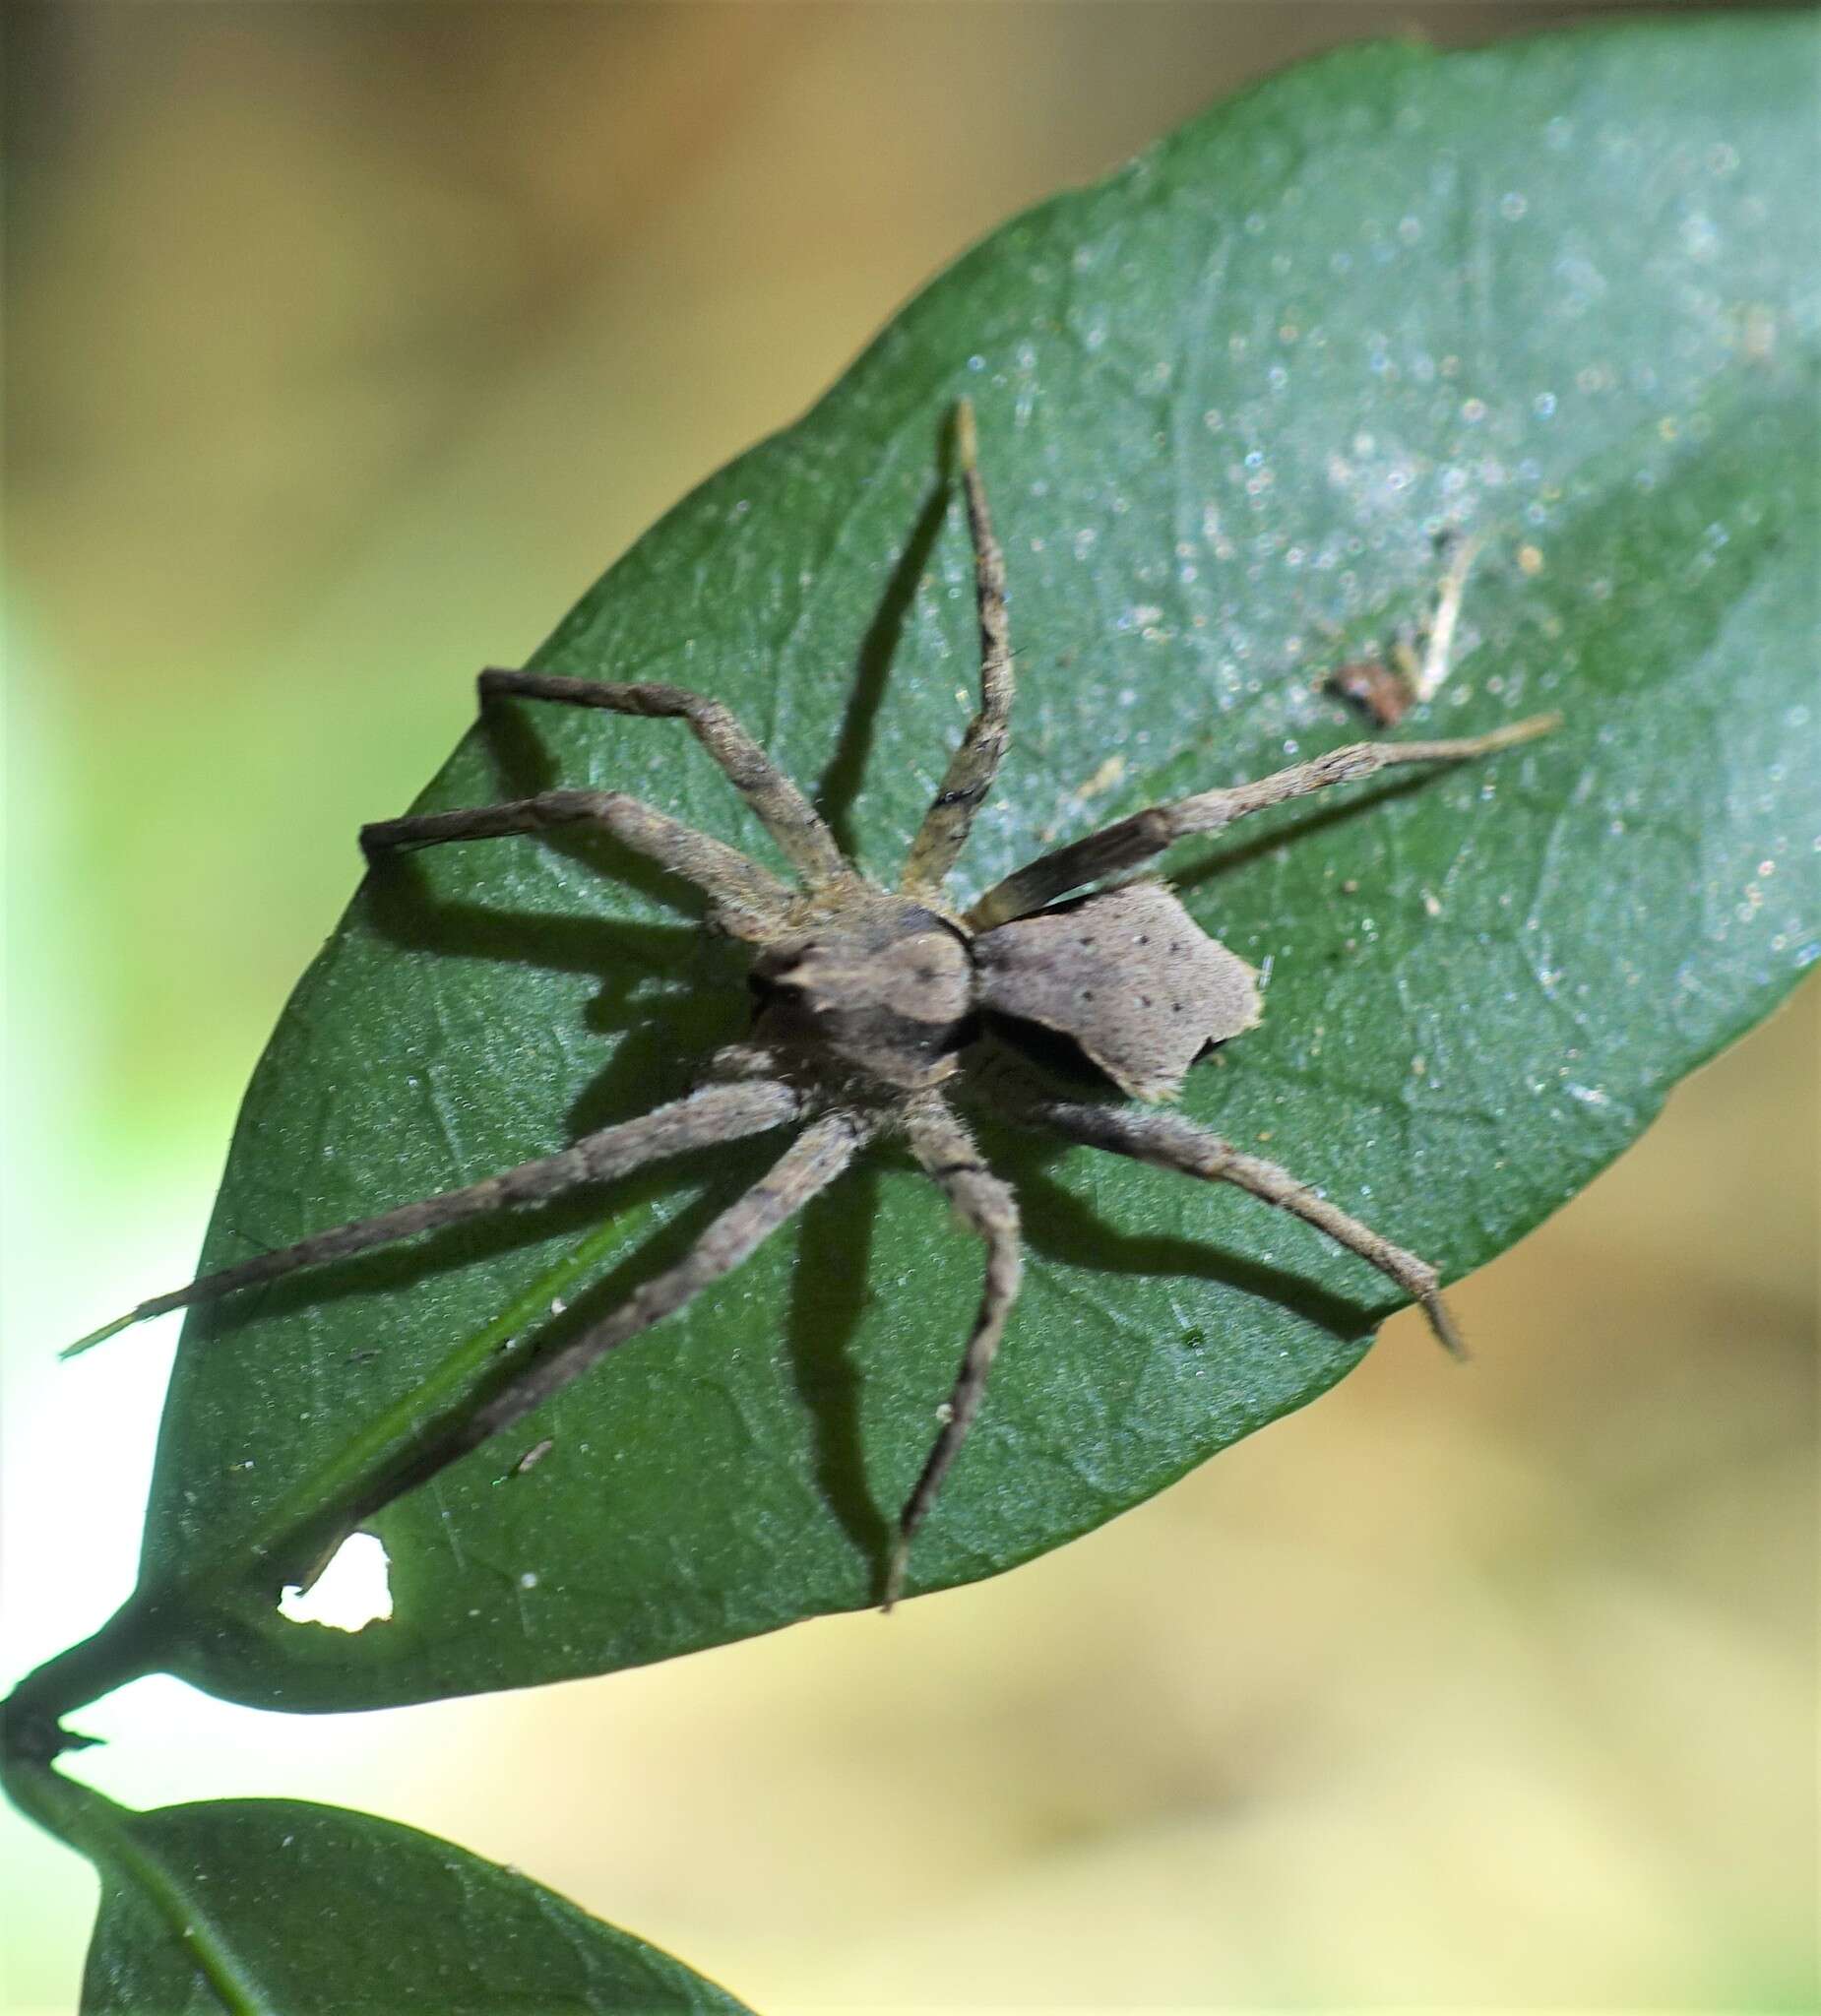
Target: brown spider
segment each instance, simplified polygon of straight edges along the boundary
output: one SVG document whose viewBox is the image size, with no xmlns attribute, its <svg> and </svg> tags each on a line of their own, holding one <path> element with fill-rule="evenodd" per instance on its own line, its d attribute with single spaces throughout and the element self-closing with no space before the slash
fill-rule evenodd
<svg viewBox="0 0 1821 2016">
<path fill-rule="evenodd" d="M 881 1592 L 888 1610 L 902 1589 L 910 1544 L 973 1423 L 1021 1278 L 1020 1217 L 1013 1190 L 988 1168 L 943 1092 L 970 1046 L 993 1035 L 1002 1052 L 977 1089 L 1017 1123 L 1199 1177 L 1231 1183 L 1318 1228 L 1419 1300 L 1444 1345 L 1460 1348 L 1432 1267 L 1337 1208 L 1287 1172 L 1170 1113 L 1135 1111 L 1060 1094 L 1008 1056 L 1036 1030 L 1066 1040 L 1128 1097 L 1168 1101 L 1202 1051 L 1254 1026 L 1261 1010 L 1253 969 L 1204 934 L 1161 879 L 1139 877 L 1067 902 L 1074 892 L 1150 860 L 1182 836 L 1217 831 L 1257 810 L 1397 765 L 1473 759 L 1547 731 L 1555 718 L 1535 719 L 1475 739 L 1349 746 L 1259 780 L 1152 806 L 1035 859 L 960 912 L 941 893 L 1007 749 L 1013 689 L 1002 561 L 977 466 L 973 411 L 962 403 L 955 426 L 974 554 L 981 652 L 981 700 L 913 841 L 897 891 L 880 888 L 844 857 L 826 824 L 720 702 L 662 684 L 620 684 L 507 669 L 480 673 L 481 703 L 514 696 L 685 720 L 796 870 L 795 890 L 730 848 L 621 792 L 562 788 L 487 807 L 402 818 L 364 827 L 360 844 L 375 862 L 398 849 L 596 825 L 707 894 L 711 922 L 751 946 L 756 1013 L 749 1040 L 716 1053 L 698 1090 L 647 1115 L 590 1134 L 554 1155 L 228 1267 L 148 1301 L 70 1348 L 76 1352 L 141 1319 L 480 1215 L 619 1176 L 651 1162 L 794 1123 L 802 1129 L 766 1175 L 712 1223 L 690 1252 L 600 1321 L 514 1374 L 387 1488 L 388 1501 L 525 1415 L 599 1359 L 728 1274 L 882 1135 L 897 1133 L 986 1248 L 983 1296 L 932 1447 L 901 1514 Z"/>
</svg>

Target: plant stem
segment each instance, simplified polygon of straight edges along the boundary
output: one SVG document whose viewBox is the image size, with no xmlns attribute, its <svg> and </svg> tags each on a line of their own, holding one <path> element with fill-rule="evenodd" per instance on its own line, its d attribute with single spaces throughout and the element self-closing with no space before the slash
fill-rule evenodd
<svg viewBox="0 0 1821 2016">
<path fill-rule="evenodd" d="M 0 1780 L 14 1804 L 46 1831 L 91 1861 L 104 1881 L 131 1885 L 153 1907 L 229 2016 L 283 2016 L 249 1975 L 202 1900 L 191 1894 L 183 1879 L 137 1839 L 132 1825 L 138 1814 L 42 1763 L 12 1753 L 0 1758 Z M 113 1625 L 62 1658 L 68 1660 L 101 1642 Z M 61 1663 L 55 1660 L 38 1671 L 46 1673 Z"/>
<path fill-rule="evenodd" d="M 42 1765 L 64 1750 L 84 1746 L 89 1740 L 59 1728 L 62 1716 L 160 1668 L 172 1623 L 159 1605 L 135 1595 L 94 1634 L 44 1663 L 26 1677 L 0 1706 L 0 1764 Z"/>
</svg>

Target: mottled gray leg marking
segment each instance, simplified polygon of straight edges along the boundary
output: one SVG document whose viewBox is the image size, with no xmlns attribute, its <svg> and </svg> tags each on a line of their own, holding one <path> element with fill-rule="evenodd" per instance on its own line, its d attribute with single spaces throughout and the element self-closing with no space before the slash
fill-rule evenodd
<svg viewBox="0 0 1821 2016">
<path fill-rule="evenodd" d="M 619 1308 L 544 1357 L 536 1357 L 469 1415 L 433 1431 L 425 1445 L 402 1464 L 355 1509 L 346 1523 L 349 1530 L 554 1396 L 614 1350 L 688 1304 L 694 1297 L 740 1266 L 762 1243 L 847 1168 L 877 1123 L 854 1112 L 831 1111 L 812 1122 L 762 1179 L 711 1224 L 683 1259 L 637 1290 Z"/>
<path fill-rule="evenodd" d="M 618 683 L 491 668 L 478 675 L 481 701 L 506 694 L 597 708 L 637 716 L 684 719 L 773 838 L 788 861 L 810 886 L 816 888 L 853 880 L 853 871 L 841 852 L 830 830 L 795 786 L 770 759 L 724 704 L 680 688 L 659 683 Z"/>
<path fill-rule="evenodd" d="M 578 825 L 597 827 L 705 892 L 715 905 L 718 923 L 746 941 L 765 936 L 778 923 L 791 898 L 786 887 L 734 850 L 621 792 L 558 788 L 524 799 L 441 813 L 409 816 L 363 826 L 359 841 L 370 861 L 394 850 L 464 841 L 544 833 Z"/>
<path fill-rule="evenodd" d="M 1009 721 L 1014 695 L 1014 675 L 1009 640 L 1004 558 L 992 527 L 979 468 L 973 407 L 964 399 L 956 410 L 956 435 L 974 555 L 981 664 L 981 702 L 950 763 L 939 791 L 928 810 L 909 853 L 902 884 L 906 893 L 927 897 L 939 889 L 965 847 L 976 811 L 990 789 L 1009 741 Z"/>
<path fill-rule="evenodd" d="M 964 1124 L 938 1097 L 925 1096 L 911 1104 L 905 1115 L 910 1144 L 921 1167 L 944 1190 L 963 1222 L 986 1243 L 986 1269 L 980 1304 L 936 1437 L 919 1476 L 903 1509 L 883 1587 L 883 1607 L 889 1611 L 901 1593 L 911 1538 L 928 1512 L 979 1411 L 988 1375 L 1021 1282 L 1022 1264 L 1019 1212 L 1012 1187 L 990 1171 Z"/>
<path fill-rule="evenodd" d="M 1220 830 L 1245 816 L 1274 805 L 1399 765 L 1458 762 L 1479 758 L 1545 733 L 1560 724 L 1558 715 L 1538 717 L 1476 738 L 1427 742 L 1351 744 L 1251 783 L 1211 790 L 1141 811 L 1036 859 L 990 889 L 968 914 L 967 922 L 978 932 L 1038 910 L 1081 887 L 1148 861 L 1183 836 Z"/>
<path fill-rule="evenodd" d="M 69 1348 L 67 1356 L 143 1319 L 279 1280 L 301 1269 L 346 1257 L 516 1206 L 544 1201 L 586 1183 L 610 1181 L 648 1164 L 785 1125 L 801 1112 L 801 1096 L 783 1082 L 754 1081 L 711 1084 L 647 1115 L 588 1134 L 568 1148 L 473 1183 L 325 1231 L 199 1278 L 182 1288 L 143 1301 L 127 1315 Z"/>
<path fill-rule="evenodd" d="M 1436 1335 L 1451 1353 L 1464 1356 L 1463 1341 L 1442 1298 L 1436 1269 L 1327 1201 L 1280 1166 L 1246 1154 L 1180 1116 L 1159 1112 L 1138 1112 L 1056 1097 L 1032 1082 L 1002 1071 L 982 1084 L 1006 1114 L 1026 1126 L 1201 1179 L 1230 1183 L 1311 1225 L 1384 1274 L 1423 1308 Z"/>
</svg>

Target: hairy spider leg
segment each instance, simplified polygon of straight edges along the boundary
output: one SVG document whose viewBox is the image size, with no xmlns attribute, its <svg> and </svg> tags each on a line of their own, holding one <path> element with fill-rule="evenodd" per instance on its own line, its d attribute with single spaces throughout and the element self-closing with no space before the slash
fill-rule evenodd
<svg viewBox="0 0 1821 2016">
<path fill-rule="evenodd" d="M 704 891 L 712 900 L 718 921 L 732 935 L 753 942 L 774 930 L 791 897 L 785 886 L 736 850 L 622 792 L 556 788 L 526 799 L 372 823 L 361 828 L 360 843 L 370 860 L 393 850 L 465 841 L 543 833 L 574 825 L 596 826 Z"/>
<path fill-rule="evenodd" d="M 71 1345 L 60 1355 L 71 1357 L 141 1320 L 281 1279 L 300 1269 L 337 1260 L 507 1208 L 547 1200 L 578 1186 L 616 1179 L 650 1163 L 780 1127 L 800 1116 L 801 1096 L 782 1081 L 750 1078 L 707 1085 L 646 1115 L 591 1133 L 563 1150 L 457 1189 L 447 1191 L 317 1234 L 196 1279 L 183 1288 L 142 1301 L 132 1311 Z M 726 1060 L 737 1069 L 747 1054 L 743 1049 Z"/>
<path fill-rule="evenodd" d="M 1280 1166 L 1237 1150 L 1212 1133 L 1177 1115 L 1154 1111 L 1133 1111 L 1051 1096 L 1040 1086 L 1003 1074 L 985 1088 L 1003 1111 L 1021 1124 L 1197 1178 L 1233 1184 L 1267 1203 L 1298 1217 L 1383 1273 L 1422 1307 L 1440 1343 L 1457 1357 L 1466 1355 L 1463 1340 L 1441 1295 L 1437 1270 L 1335 1206 Z"/>
<path fill-rule="evenodd" d="M 976 1417 L 1022 1275 L 1020 1218 L 1015 1193 L 985 1163 L 966 1126 L 939 1097 L 931 1095 L 912 1102 L 905 1116 L 910 1147 L 923 1170 L 943 1189 L 962 1221 L 986 1243 L 986 1265 L 980 1304 L 949 1398 L 942 1413 L 942 1425 L 902 1512 L 884 1582 L 882 1607 L 889 1612 L 901 1594 L 912 1536 L 929 1510 Z"/>
<path fill-rule="evenodd" d="M 1460 762 L 1479 758 L 1545 734 L 1561 724 L 1558 714 L 1536 717 L 1478 737 L 1426 742 L 1350 744 L 1250 783 L 1213 789 L 1140 811 L 1037 858 L 995 885 L 967 914 L 970 927 L 982 932 L 1040 909 L 1079 888 L 1147 861 L 1186 835 L 1221 831 L 1243 816 L 1399 765 Z"/>
<path fill-rule="evenodd" d="M 770 759 L 724 704 L 681 688 L 657 683 L 619 683 L 504 669 L 486 669 L 478 675 L 481 706 L 494 696 L 515 695 L 640 716 L 684 719 L 795 869 L 812 889 L 850 882 L 856 877 L 827 826 L 794 784 Z"/>
<path fill-rule="evenodd" d="M 1014 679 L 1006 602 L 1006 574 L 1003 553 L 993 530 L 983 482 L 977 464 L 977 439 L 972 404 L 963 399 L 955 410 L 955 431 L 974 557 L 981 666 L 981 700 L 910 850 L 901 883 L 906 894 L 928 896 L 939 890 L 967 843 L 975 813 L 990 790 L 1009 741 Z"/>
<path fill-rule="evenodd" d="M 763 1177 L 712 1222 L 680 1261 L 640 1287 L 623 1304 L 562 1347 L 530 1360 L 471 1411 L 431 1428 L 423 1441 L 350 1508 L 344 1525 L 348 1532 L 569 1385 L 609 1353 L 684 1306 L 738 1266 L 845 1170 L 876 1129 L 876 1121 L 851 1111 L 832 1111 L 811 1122 Z"/>
</svg>

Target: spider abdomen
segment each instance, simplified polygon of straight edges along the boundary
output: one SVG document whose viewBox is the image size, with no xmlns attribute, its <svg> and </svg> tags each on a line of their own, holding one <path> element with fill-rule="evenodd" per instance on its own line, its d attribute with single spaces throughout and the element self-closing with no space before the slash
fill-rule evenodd
<svg viewBox="0 0 1821 2016">
<path fill-rule="evenodd" d="M 1256 974 L 1250 966 L 1202 931 L 1162 882 L 1145 878 L 988 929 L 973 942 L 977 997 L 983 1009 L 1064 1036 L 1128 1095 L 1149 1100 L 1173 1099 L 1192 1061 L 1207 1047 L 1254 1027 L 1262 1014 Z"/>
</svg>

